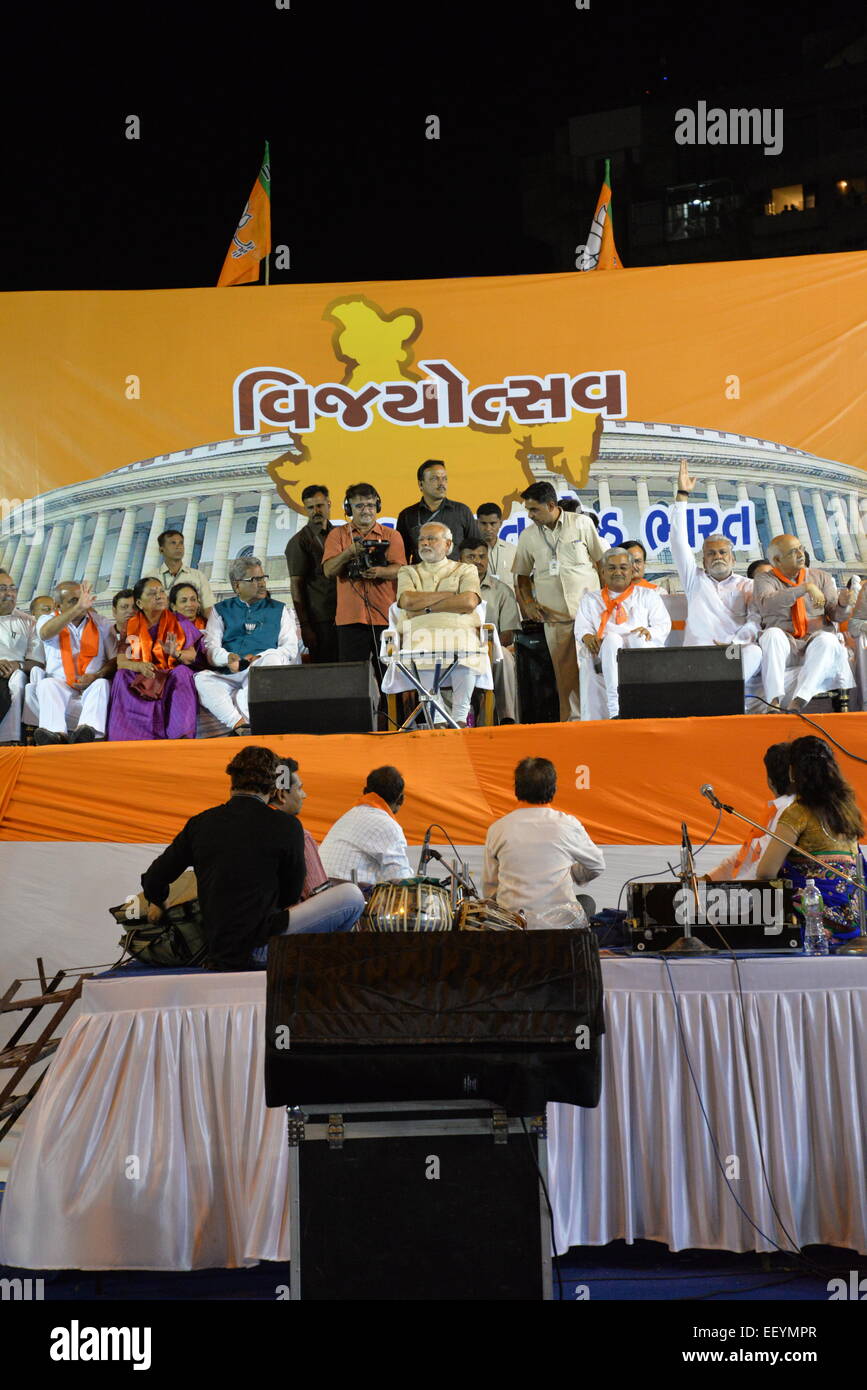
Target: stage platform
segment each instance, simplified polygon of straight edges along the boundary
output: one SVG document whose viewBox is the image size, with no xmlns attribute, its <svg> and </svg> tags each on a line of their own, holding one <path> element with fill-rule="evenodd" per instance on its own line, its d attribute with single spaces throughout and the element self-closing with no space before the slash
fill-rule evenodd
<svg viewBox="0 0 867 1390">
<path fill-rule="evenodd" d="M 479 876 L 488 825 L 515 808 L 512 772 L 519 759 L 529 755 L 550 757 L 559 772 L 555 807 L 578 816 L 605 855 L 606 871 L 587 887 L 599 907 L 615 907 L 626 879 L 638 874 L 664 880 L 678 852 L 681 820 L 685 820 L 696 848 L 712 833 L 717 815 L 698 790 L 705 781 L 751 818 L 765 822 L 768 795 L 761 758 L 768 744 L 814 732 L 801 718 L 784 715 L 531 725 L 452 731 L 135 743 L 114 743 L 0 750 L 0 874 L 3 880 L 0 985 L 34 974 L 36 956 L 43 955 L 48 969 L 110 964 L 119 954 L 119 931 L 107 908 L 139 890 L 142 872 L 192 815 L 228 798 L 227 764 L 245 742 L 261 743 L 298 759 L 307 795 L 301 819 L 317 840 L 359 798 L 368 770 L 386 763 L 396 764 L 406 779 L 406 801 L 399 814 L 415 864 L 426 827 L 437 821 Z M 856 753 L 867 751 L 867 713 L 819 716 L 816 722 Z M 697 862 L 706 873 L 749 833 L 740 821 L 723 814 L 717 834 Z M 839 754 L 841 766 L 867 809 L 867 767 Z M 432 842 L 449 853 L 445 834 L 435 830 Z"/>
<path fill-rule="evenodd" d="M 695 844 L 710 834 L 717 816 L 699 793 L 700 784 L 711 782 L 720 797 L 756 819 L 767 805 L 762 755 L 769 744 L 819 732 L 794 714 L 533 725 L 361 735 L 290 735 L 236 739 L 104 743 L 0 750 L 0 840 L 166 844 L 190 816 L 228 798 L 225 766 L 245 743 L 261 744 L 298 760 L 308 796 L 302 815 L 305 826 L 319 841 L 336 818 L 357 800 L 369 769 L 387 763 L 397 765 L 406 779 L 406 800 L 399 817 L 410 843 L 421 843 L 426 826 L 438 819 L 456 844 L 483 844 L 489 824 L 515 807 L 512 772 L 519 759 L 531 755 L 551 758 L 558 770 L 557 808 L 578 816 L 596 843 L 641 845 L 679 842 L 679 821 L 686 819 Z M 814 722 L 857 754 L 867 753 L 867 712 L 821 716 Z M 867 767 L 840 755 L 840 762 L 862 805 L 867 807 Z"/>
</svg>

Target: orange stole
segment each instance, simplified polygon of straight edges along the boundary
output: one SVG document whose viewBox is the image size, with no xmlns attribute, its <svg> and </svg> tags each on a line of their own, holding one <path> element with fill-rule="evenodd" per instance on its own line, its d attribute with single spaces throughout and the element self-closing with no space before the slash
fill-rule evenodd
<svg viewBox="0 0 867 1390">
<path fill-rule="evenodd" d="M 792 607 L 793 634 L 797 638 L 806 637 L 808 630 L 806 608 L 803 595 L 795 601 Z M 796 587 L 806 582 L 806 570 L 802 569 L 794 580 L 790 579 L 779 571 L 776 567 L 772 567 L 772 573 L 783 583 L 789 587 Z"/>
<path fill-rule="evenodd" d="M 397 818 L 392 811 L 390 806 L 378 794 L 370 792 L 366 792 L 353 804 L 357 806 L 371 806 L 383 810 L 393 819 L 397 822 Z"/>
<path fill-rule="evenodd" d="M 615 613 L 615 624 L 621 624 L 626 622 L 627 618 L 623 603 L 634 592 L 635 584 L 633 583 L 620 593 L 612 596 L 607 588 L 603 588 L 600 594 L 606 610 L 602 617 L 601 622 L 596 634 L 598 639 L 602 638 L 611 615 Z"/>
<path fill-rule="evenodd" d="M 131 659 L 152 662 L 160 669 L 170 669 L 177 664 L 177 656 L 167 656 L 162 644 L 168 632 L 172 632 L 178 640 L 177 650 L 179 654 L 186 642 L 184 631 L 175 614 L 167 609 L 162 614 L 159 621 L 156 639 L 152 639 L 149 630 L 150 625 L 144 614 L 139 611 L 131 616 L 127 623 L 126 636 L 132 648 Z"/>
<path fill-rule="evenodd" d="M 81 631 L 80 647 L 77 656 L 73 654 L 68 626 L 60 630 L 59 643 L 65 679 L 68 686 L 73 687 L 78 679 L 86 673 L 91 662 L 98 652 L 100 637 L 98 626 L 89 612 Z"/>
</svg>

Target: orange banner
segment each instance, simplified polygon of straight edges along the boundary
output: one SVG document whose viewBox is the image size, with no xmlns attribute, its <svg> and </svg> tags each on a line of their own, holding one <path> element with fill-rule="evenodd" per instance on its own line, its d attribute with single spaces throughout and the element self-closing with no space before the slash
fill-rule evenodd
<svg viewBox="0 0 867 1390">
<path fill-rule="evenodd" d="M 178 451 L 207 450 L 217 441 L 273 438 L 284 449 L 290 432 L 297 448 L 271 474 L 284 501 L 297 510 L 304 485 L 324 481 L 338 500 L 348 484 L 368 477 L 380 490 L 387 516 L 418 498 L 414 469 L 426 457 L 447 459 L 451 495 L 472 504 L 511 497 L 533 478 L 533 458 L 578 487 L 587 485 L 602 422 L 611 428 L 621 418 L 744 435 L 779 444 L 867 470 L 867 319 L 867 251 L 757 261 L 624 270 L 617 276 L 574 273 L 477 279 L 263 287 L 260 293 L 223 296 L 215 288 L 183 291 L 28 293 L 0 296 L 0 496 L 24 499 Z M 188 465 L 194 496 L 199 458 L 176 464 L 177 483 Z M 369 388 L 366 406 L 352 401 Z"/>
<path fill-rule="evenodd" d="M 711 833 L 717 815 L 699 794 L 701 783 L 712 782 L 718 796 L 764 824 L 768 794 L 761 757 L 770 744 L 812 732 L 794 716 L 780 715 L 512 727 L 399 735 L 287 736 L 252 740 L 298 760 L 307 796 L 301 818 L 317 841 L 360 796 L 368 770 L 391 762 L 406 778 L 406 801 L 398 816 L 411 843 L 421 843 L 426 826 L 438 820 L 457 844 L 483 844 L 489 824 L 515 807 L 512 771 L 523 756 L 549 757 L 558 771 L 557 808 L 578 816 L 598 844 L 679 844 L 681 820 L 686 820 L 695 846 Z M 189 817 L 229 797 L 225 767 L 242 744 L 222 739 L 195 742 L 109 743 L 37 749 L 0 749 L 0 839 L 164 844 L 173 838 Z M 858 752 L 867 746 L 867 713 L 823 716 L 821 722 L 840 742 Z M 867 767 L 839 755 L 840 766 L 867 812 Z M 724 814 L 718 842 L 739 843 L 746 833 L 739 821 Z"/>
</svg>

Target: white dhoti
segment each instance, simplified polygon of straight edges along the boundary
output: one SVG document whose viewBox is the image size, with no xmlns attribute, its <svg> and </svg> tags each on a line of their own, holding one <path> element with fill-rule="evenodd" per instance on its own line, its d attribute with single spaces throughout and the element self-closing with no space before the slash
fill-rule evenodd
<svg viewBox="0 0 867 1390">
<path fill-rule="evenodd" d="M 10 708 L 0 723 L 0 744 L 20 741 L 21 735 L 21 723 L 25 689 L 27 684 L 27 676 L 25 672 L 19 670 L 12 673 L 8 679 L 8 687 L 11 700 Z"/>
<path fill-rule="evenodd" d="M 43 667 L 35 667 L 30 670 L 28 682 L 24 691 L 23 706 L 23 724 L 31 726 L 39 726 L 38 690 L 39 683 L 46 678 L 46 673 Z"/>
<path fill-rule="evenodd" d="M 249 724 L 249 704 L 247 687 L 251 667 L 236 673 L 224 671 L 205 670 L 195 674 L 196 690 L 201 703 L 225 728 L 232 729 L 241 721 Z M 295 664 L 289 657 L 288 653 L 279 649 L 269 649 L 262 653 L 254 665 L 259 666 L 273 666 Z"/>
<path fill-rule="evenodd" d="M 813 635 L 800 650 L 794 647 L 788 634 L 780 628 L 768 628 L 759 635 L 759 642 L 763 655 L 763 680 L 766 701 L 782 700 L 785 689 L 785 673 L 787 668 L 796 667 L 801 670 L 792 697 L 808 702 L 821 692 L 831 689 L 851 689 L 854 684 L 846 647 L 841 636 L 836 632 L 820 631 Z"/>
<path fill-rule="evenodd" d="M 39 727 L 55 733 L 66 733 L 87 725 L 101 735 L 105 733 L 110 687 L 107 679 L 100 678 L 92 682 L 81 694 L 58 678 L 45 676 L 36 687 Z"/>
<path fill-rule="evenodd" d="M 581 642 L 579 653 L 581 720 L 597 720 L 619 717 L 619 699 L 617 657 L 621 649 L 645 649 L 662 647 L 663 643 L 654 639 L 649 640 L 637 634 L 612 631 L 610 625 L 601 641 L 599 656 L 595 660 L 586 644 Z M 601 675 L 595 671 L 593 662 L 597 659 L 601 666 Z"/>
</svg>

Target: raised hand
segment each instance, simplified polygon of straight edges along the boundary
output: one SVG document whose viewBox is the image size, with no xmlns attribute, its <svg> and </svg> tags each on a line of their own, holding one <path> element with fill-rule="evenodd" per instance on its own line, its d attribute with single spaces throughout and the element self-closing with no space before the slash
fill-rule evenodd
<svg viewBox="0 0 867 1390">
<path fill-rule="evenodd" d="M 696 479 L 690 476 L 688 470 L 688 462 L 685 458 L 680 460 L 677 488 L 680 491 L 691 493 L 696 484 Z"/>
<path fill-rule="evenodd" d="M 94 592 L 90 584 L 86 581 L 81 581 L 80 590 L 78 601 L 79 608 L 86 612 L 92 609 L 96 601 Z"/>
</svg>

